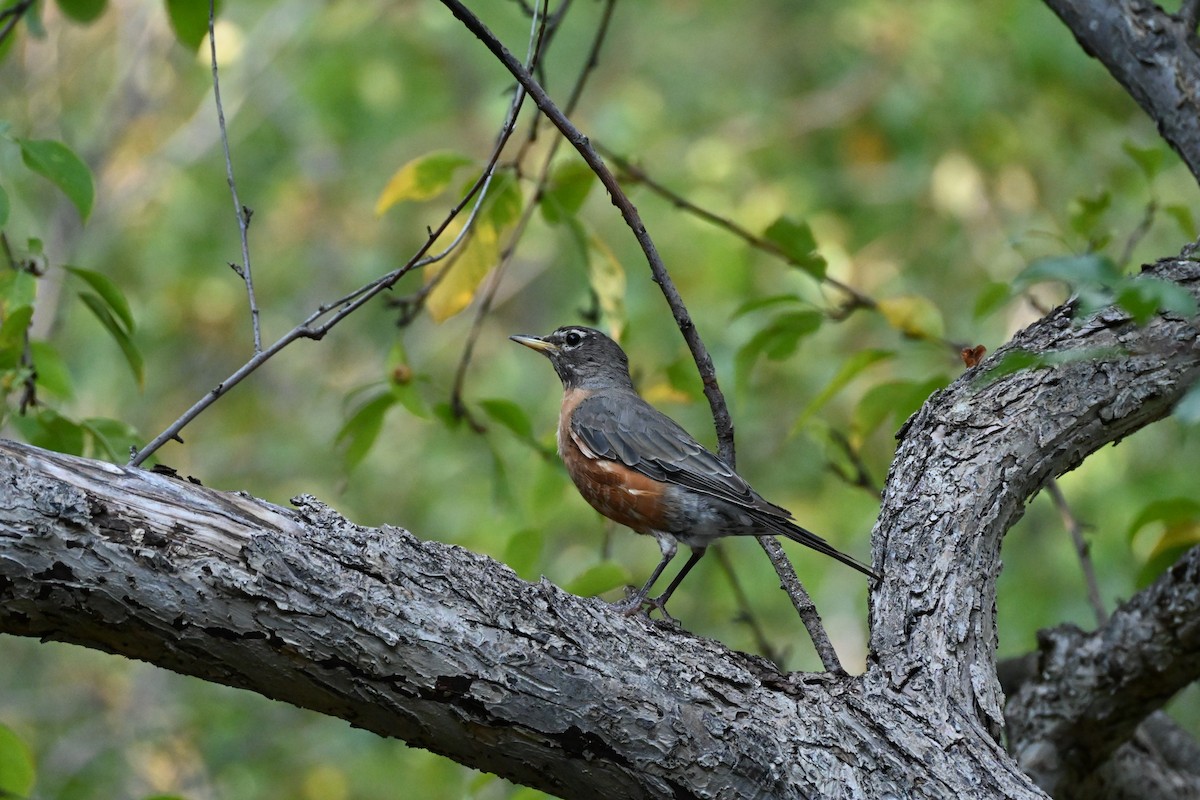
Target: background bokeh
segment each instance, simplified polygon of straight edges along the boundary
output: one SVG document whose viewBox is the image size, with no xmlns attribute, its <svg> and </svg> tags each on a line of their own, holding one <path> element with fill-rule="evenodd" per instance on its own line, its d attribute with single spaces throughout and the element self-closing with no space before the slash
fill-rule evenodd
<svg viewBox="0 0 1200 800">
<path fill-rule="evenodd" d="M 1040 313 L 1026 297 L 979 316 L 978 300 L 1039 257 L 1078 254 L 1098 245 L 1128 268 L 1175 252 L 1196 234 L 1185 215 L 1163 210 L 1194 205 L 1197 185 L 1141 112 L 1044 6 L 1027 0 L 882 2 L 674 0 L 620 5 L 575 119 L 587 134 L 697 204 L 758 233 L 783 214 L 810 224 L 832 276 L 875 298 L 923 297 L 935 308 L 948 340 L 996 348 Z M 204 413 L 159 459 L 214 488 L 245 491 L 281 504 L 312 492 L 360 524 L 391 523 L 509 561 L 524 575 L 586 590 L 598 574 L 639 583 L 659 557 L 654 542 L 613 529 L 582 503 L 551 451 L 560 387 L 547 363 L 506 340 L 510 332 L 544 333 L 594 307 L 586 266 L 566 232 L 535 216 L 481 331 L 464 398 L 487 432 L 447 423 L 443 413 L 475 307 L 440 324 L 425 315 L 398 329 L 395 311 L 375 301 L 319 342 L 299 341 Z M 17 148 L 0 140 L 0 179 L 12 198 L 9 240 L 43 239 L 50 271 L 40 281 L 35 331 L 63 354 L 75 392 L 54 402 L 65 415 L 122 419 L 148 440 L 251 355 L 244 288 L 227 263 L 242 260 L 213 107 L 207 56 L 179 45 L 158 2 L 115 0 L 93 24 L 78 25 L 46 5 L 41 38 L 22 29 L 0 67 L 0 115 L 15 136 L 64 140 L 95 172 L 97 203 L 88 224 L 52 185 L 22 169 Z M 218 24 L 224 102 L 241 200 L 254 210 L 250 246 L 266 341 L 273 341 L 314 309 L 406 261 L 454 198 L 373 211 L 388 176 L 409 160 L 442 148 L 485 159 L 509 99 L 512 81 L 439 2 L 258 0 L 226 4 Z M 306 711 L 81 648 L 0 636 L 0 718 L 34 749 L 40 798 L 122 798 L 169 792 L 192 798 L 497 798 L 541 795 Z M 904 337 L 883 315 L 861 311 L 823 325 L 781 358 L 738 359 L 745 346 L 775 318 L 773 306 L 737 315 L 745 303 L 787 293 L 826 309 L 843 296 L 634 185 L 630 189 L 713 355 L 737 425 L 739 468 L 756 487 L 844 550 L 866 557 L 878 499 L 830 467 L 849 463 L 836 438 L 850 440 L 875 486 L 883 485 L 903 407 L 873 428 L 864 423 L 863 402 L 878 386 L 946 382 L 963 370 L 960 358 L 942 342 Z M 1158 529 L 1129 540 L 1130 525 L 1150 502 L 1194 495 L 1200 448 L 1195 431 L 1169 419 L 1097 454 L 1060 482 L 1075 515 L 1085 524 L 1106 603 L 1134 593 Z M 626 271 L 624 342 L 642 391 L 710 445 L 713 426 L 685 347 L 635 243 L 601 190 L 594 188 L 579 216 Z M 1040 626 L 1093 623 L 1076 557 L 1057 511 L 1043 495 L 1006 538 L 998 607 L 1001 656 L 1030 651 Z M 819 669 L 819 662 L 757 544 L 745 540 L 724 546 L 754 616 L 788 669 Z M 855 572 L 790 547 L 847 667 L 861 669 L 865 645 L 865 584 Z M 743 650 L 759 650 L 726 574 L 710 556 L 684 584 L 671 609 L 687 629 Z M 403 346 L 420 415 L 397 404 L 364 461 L 348 471 L 336 439 L 366 387 L 386 385 L 394 346 Z M 101 271 L 122 287 L 133 308 L 146 379 L 139 389 L 114 342 L 77 300 L 63 264 Z M 575 2 L 540 76 L 558 99 L 571 89 L 603 5 Z M 795 421 L 850 356 L 872 348 L 896 353 L 861 373 L 799 428 Z M 515 53 L 524 53 L 528 24 L 517 2 L 472 4 Z M 532 424 L 536 448 L 479 410 L 491 399 L 515 403 Z M 1126 146 L 1162 152 L 1164 168 L 1150 181 Z M 1171 708 L 1192 731 L 1200 731 L 1195 691 Z M 1063 293 L 1037 286 L 1033 300 L 1052 305 Z M 421 285 L 415 274 L 394 289 L 401 296 Z"/>
</svg>

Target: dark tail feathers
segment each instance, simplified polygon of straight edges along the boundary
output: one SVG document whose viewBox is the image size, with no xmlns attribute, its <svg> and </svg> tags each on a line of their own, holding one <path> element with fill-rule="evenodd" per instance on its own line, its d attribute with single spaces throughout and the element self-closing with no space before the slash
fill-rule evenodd
<svg viewBox="0 0 1200 800">
<path fill-rule="evenodd" d="M 876 581 L 881 580 L 881 575 L 870 567 L 854 558 L 836 549 L 821 537 L 787 520 L 772 518 L 764 521 L 773 531 L 791 540 L 837 560 L 855 569 Z"/>
</svg>

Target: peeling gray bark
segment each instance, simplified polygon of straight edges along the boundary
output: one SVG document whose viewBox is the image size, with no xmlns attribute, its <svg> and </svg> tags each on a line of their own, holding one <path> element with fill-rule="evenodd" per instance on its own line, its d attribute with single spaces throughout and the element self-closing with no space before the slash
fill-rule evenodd
<svg viewBox="0 0 1200 800">
<path fill-rule="evenodd" d="M 1000 540 L 1044 481 L 1077 465 L 1088 453 L 1163 416 L 1200 371 L 1195 321 L 1160 317 L 1140 329 L 1111 309 L 1075 325 L 1062 308 L 1018 335 L 1012 345 L 1040 352 L 1107 347 L 1103 356 L 978 382 L 987 362 L 932 398 L 904 429 L 872 541 L 885 579 L 871 597 L 871 654 L 866 675 L 781 674 L 770 664 L 658 622 L 620 616 L 597 600 L 574 597 L 545 582 L 531 585 L 490 559 L 391 528 L 369 529 L 351 524 L 312 498 L 299 498 L 297 511 L 139 471 L 0 442 L 0 631 L 88 645 L 314 709 L 566 798 L 717 797 L 973 798 L 1045 796 L 996 742 L 1004 706 L 996 677 L 994 600 Z M 1199 291 L 1200 264 L 1182 259 L 1154 265 L 1154 274 Z"/>
</svg>

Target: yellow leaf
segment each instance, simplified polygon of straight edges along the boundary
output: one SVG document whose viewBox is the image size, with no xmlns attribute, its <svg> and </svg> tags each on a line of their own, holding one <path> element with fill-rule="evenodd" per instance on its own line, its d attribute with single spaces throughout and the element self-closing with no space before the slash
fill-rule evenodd
<svg viewBox="0 0 1200 800">
<path fill-rule="evenodd" d="M 431 290 L 426 302 L 426 307 L 435 321 L 440 323 L 460 312 L 470 304 L 481 282 L 499 261 L 499 238 L 497 230 L 485 219 L 477 218 L 466 240 L 462 242 L 450 261 L 439 270 L 429 270 L 427 280 L 439 279 L 437 285 Z M 451 242 L 461 228 L 461 224 L 445 231 L 439 241 Z"/>
<path fill-rule="evenodd" d="M 613 338 L 619 341 L 626 319 L 624 300 L 626 288 L 626 277 L 624 269 L 615 255 L 599 237 L 593 234 L 590 238 L 590 246 L 596 256 L 588 258 L 588 274 L 590 286 L 595 293 L 601 310 L 606 319 Z"/>
<path fill-rule="evenodd" d="M 940 311 L 928 298 L 917 295 L 903 295 L 878 301 L 878 309 L 890 325 L 908 337 L 923 339 L 937 339 L 943 337 L 944 325 Z"/>
<path fill-rule="evenodd" d="M 447 188 L 457 168 L 472 163 L 472 159 L 457 153 L 448 151 L 439 151 L 416 158 L 404 165 L 394 173 L 377 200 L 374 213 L 381 215 L 397 203 L 408 200 L 423 200 L 437 195 Z"/>
</svg>

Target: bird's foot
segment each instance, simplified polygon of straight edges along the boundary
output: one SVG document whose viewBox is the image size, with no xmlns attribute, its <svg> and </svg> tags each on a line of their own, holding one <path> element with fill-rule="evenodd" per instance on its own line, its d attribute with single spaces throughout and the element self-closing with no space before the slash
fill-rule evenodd
<svg viewBox="0 0 1200 800">
<path fill-rule="evenodd" d="M 633 616 L 642 612 L 648 619 L 651 612 L 655 610 L 659 611 L 664 621 L 678 626 L 678 621 L 667 612 L 665 604 L 665 597 L 649 598 L 643 593 L 631 590 L 623 600 L 610 604 L 613 609 L 624 616 Z"/>
<path fill-rule="evenodd" d="M 645 593 L 629 589 L 627 592 L 626 597 L 619 601 L 610 604 L 610 607 L 624 616 L 633 616 L 640 612 L 648 614 L 643 607 L 647 601 Z"/>
</svg>

